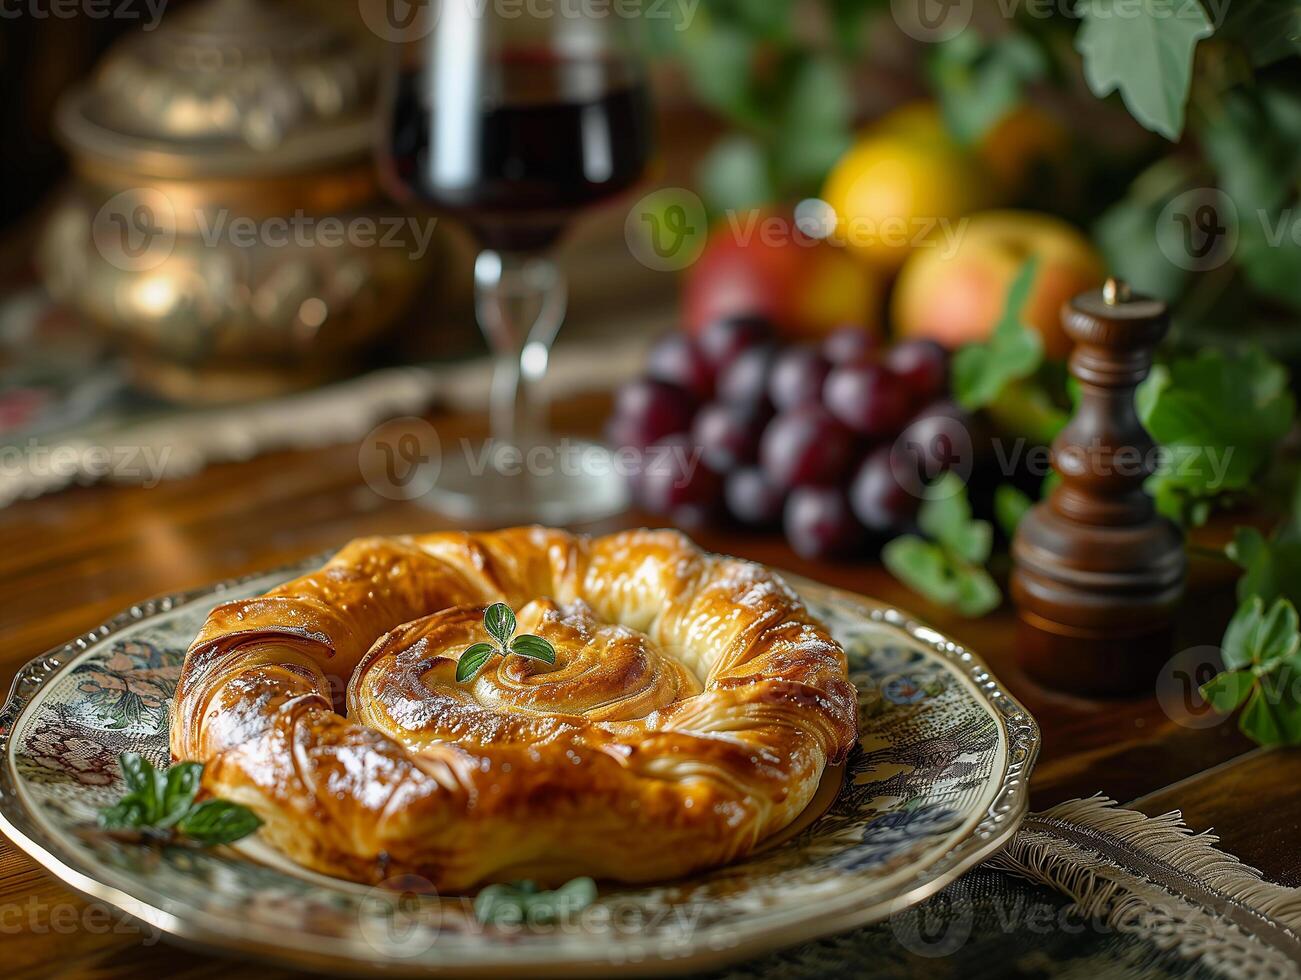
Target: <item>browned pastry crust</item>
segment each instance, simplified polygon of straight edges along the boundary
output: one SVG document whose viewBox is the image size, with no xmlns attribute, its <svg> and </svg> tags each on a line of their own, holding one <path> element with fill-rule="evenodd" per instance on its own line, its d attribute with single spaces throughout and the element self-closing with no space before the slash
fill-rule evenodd
<svg viewBox="0 0 1301 980">
<path fill-rule="evenodd" d="M 289 857 L 312 869 L 362 882 L 398 873 L 420 874 L 444 892 L 522 876 L 553 884 L 581 874 L 632 882 L 668 878 L 734 859 L 792 820 L 809 801 L 826 763 L 843 760 L 856 736 L 856 700 L 842 651 L 779 578 L 758 564 L 704 554 L 676 531 L 632 531 L 591 539 L 535 526 L 482 534 L 452 533 L 353 540 L 321 569 L 258 596 L 216 607 L 188 653 L 173 707 L 171 741 L 174 756 L 206 762 L 205 789 L 251 807 L 266 821 L 263 834 Z M 496 655 L 471 683 L 454 681 L 459 652 L 487 637 L 481 621 L 486 604 L 501 600 L 517 611 L 520 631 L 541 634 L 557 648 L 556 665 Z"/>
</svg>

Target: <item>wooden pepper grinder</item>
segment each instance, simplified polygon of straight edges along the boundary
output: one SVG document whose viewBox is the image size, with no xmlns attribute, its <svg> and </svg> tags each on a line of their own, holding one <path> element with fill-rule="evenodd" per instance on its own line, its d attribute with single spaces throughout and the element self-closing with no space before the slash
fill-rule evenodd
<svg viewBox="0 0 1301 980">
<path fill-rule="evenodd" d="M 1078 411 L 1052 444 L 1052 465 L 1062 479 L 1049 498 L 1032 509 L 1020 523 L 1012 547 L 1014 567 L 1010 588 L 1019 614 L 1018 646 L 1025 671 L 1049 687 L 1085 695 L 1113 695 L 1150 691 L 1160 667 L 1170 656 L 1173 614 L 1184 585 L 1187 564 L 1181 533 L 1172 522 L 1159 516 L 1141 485 L 1154 469 L 1154 443 L 1137 418 L 1134 390 L 1150 371 L 1153 350 L 1169 327 L 1164 303 L 1131 293 L 1127 284 L 1110 278 L 1101 289 L 1081 294 L 1062 307 L 1064 331 L 1077 343 L 1068 366 L 1081 389 Z"/>
</svg>

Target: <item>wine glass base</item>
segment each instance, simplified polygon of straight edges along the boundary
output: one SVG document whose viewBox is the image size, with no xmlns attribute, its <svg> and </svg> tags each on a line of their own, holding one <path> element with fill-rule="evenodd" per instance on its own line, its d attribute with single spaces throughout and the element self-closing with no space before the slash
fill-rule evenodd
<svg viewBox="0 0 1301 980">
<path fill-rule="evenodd" d="M 485 443 L 465 447 L 463 452 L 445 454 L 440 461 L 436 479 L 431 489 L 419 499 L 422 504 L 447 517 L 477 525 L 494 526 L 536 522 L 559 525 L 599 520 L 625 510 L 629 506 L 628 476 L 619 470 L 614 454 L 597 443 L 567 439 L 557 444 L 537 444 L 526 452 Z"/>
</svg>

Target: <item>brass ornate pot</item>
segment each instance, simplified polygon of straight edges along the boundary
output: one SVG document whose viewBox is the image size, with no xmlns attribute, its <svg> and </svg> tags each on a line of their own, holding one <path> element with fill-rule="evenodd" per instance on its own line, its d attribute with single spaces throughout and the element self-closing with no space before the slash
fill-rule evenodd
<svg viewBox="0 0 1301 980">
<path fill-rule="evenodd" d="M 76 180 L 53 214 L 39 252 L 49 290 L 108 332 L 127 352 L 141 386 L 170 398 L 188 401 L 230 400 L 262 396 L 313 384 L 345 368 L 349 357 L 401 314 L 425 272 L 433 225 L 383 206 L 371 156 L 378 69 L 372 53 L 348 36 L 289 4 L 252 0 L 207 0 L 124 42 L 108 54 L 90 83 L 64 97 L 56 126 L 73 159 Z"/>
</svg>

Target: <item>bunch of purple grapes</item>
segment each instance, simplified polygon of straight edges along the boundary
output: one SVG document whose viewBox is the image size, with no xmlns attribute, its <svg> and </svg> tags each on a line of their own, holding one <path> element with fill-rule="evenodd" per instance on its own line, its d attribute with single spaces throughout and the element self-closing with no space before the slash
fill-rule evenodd
<svg viewBox="0 0 1301 980">
<path fill-rule="evenodd" d="M 731 519 L 751 528 L 783 528 L 791 547 L 804 557 L 844 556 L 867 549 L 910 527 L 927 483 L 962 460 L 966 417 L 948 398 L 948 354 L 931 341 L 907 341 L 885 349 L 863 329 L 849 326 L 827 336 L 819 346 L 779 346 L 770 323 L 755 317 L 715 320 L 696 337 L 672 333 L 652 349 L 644 377 L 620 388 L 606 434 L 615 445 L 640 450 L 640 464 L 632 478 L 634 497 L 640 507 L 690 529 Z"/>
</svg>

